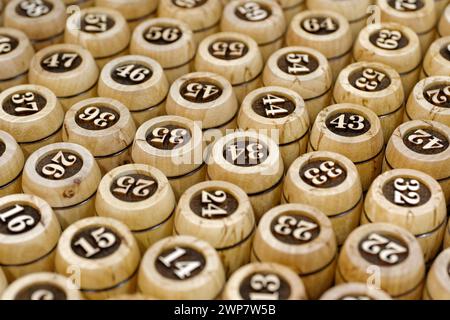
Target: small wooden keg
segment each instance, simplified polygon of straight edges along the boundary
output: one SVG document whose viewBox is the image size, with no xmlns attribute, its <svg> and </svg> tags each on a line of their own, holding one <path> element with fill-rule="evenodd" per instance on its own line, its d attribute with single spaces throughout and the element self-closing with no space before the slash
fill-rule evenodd
<svg viewBox="0 0 450 320">
<path fill-rule="evenodd" d="M 275 263 L 252 263 L 244 266 L 234 273 L 228 281 L 222 294 L 222 299 L 227 300 L 307 300 L 308 296 L 303 283 L 299 276 L 294 273 L 291 269 L 283 265 Z"/>
<path fill-rule="evenodd" d="M 17 194 L 22 192 L 21 183 L 21 177 L 24 165 L 24 156 L 20 147 L 12 136 L 8 133 L 4 131 L 0 131 L 0 172 L 2 173 L 0 177 L 0 197 L 12 194 Z"/>
<path fill-rule="evenodd" d="M 335 286 L 328 290 L 321 296 L 320 300 L 391 300 L 391 297 L 387 293 L 382 290 L 367 284 L 359 283 L 356 282 L 352 283 L 345 283 Z"/>
<path fill-rule="evenodd" d="M 206 38 L 200 43 L 195 60 L 195 67 L 196 71 L 203 71 L 217 73 L 229 80 L 232 86 L 238 100 L 241 103 L 247 94 L 262 85 L 261 76 L 264 66 L 262 57 L 257 43 L 250 37 L 243 34 L 232 32 L 220 32 Z"/>
<path fill-rule="evenodd" d="M 352 46 L 353 42 L 352 35 L 349 24 L 345 17 L 338 13 L 333 11 L 323 10 L 306 10 L 296 15 L 292 20 L 288 28 L 286 36 L 286 44 L 289 46 L 301 46 L 310 47 L 319 51 L 327 58 L 331 68 L 334 81 L 342 69 L 350 63 L 351 59 Z"/>
<path fill-rule="evenodd" d="M 330 106 L 320 112 L 312 128 L 309 143 L 308 152 L 313 151 L 330 151 L 342 154 L 352 161 L 355 164 L 360 176 L 363 191 L 367 190 L 372 182 L 381 172 L 384 149 L 384 143 L 383 134 L 380 121 L 376 114 L 368 108 L 355 104 L 345 103 Z"/>
<path fill-rule="evenodd" d="M 445 249 L 447 250 L 442 251 L 439 255 L 434 261 L 428 274 L 424 290 L 423 298 L 426 300 L 450 300 L 450 249 Z"/>
<path fill-rule="evenodd" d="M 142 22 L 148 19 L 155 17 L 157 9 L 158 4 L 158 0 L 95 0 L 95 6 L 100 7 L 105 7 L 114 9 L 120 12 L 126 20 L 131 30 L 132 30 L 138 25 Z"/>
<path fill-rule="evenodd" d="M 54 92 L 66 112 L 74 104 L 85 99 L 91 98 L 97 95 L 97 82 L 99 75 L 99 71 L 94 59 L 89 51 L 77 45 L 67 44 L 56 44 L 48 47 L 39 51 L 33 58 L 30 64 L 29 79 L 30 83 L 45 86 Z"/>
<path fill-rule="evenodd" d="M 0 130 L 4 130 L 13 136 L 22 149 L 26 157 L 38 149 L 49 144 L 61 141 L 61 135 L 63 123 L 64 112 L 57 98 L 54 93 L 45 87 L 34 85 L 21 85 L 7 89 L 0 94 Z"/>
<path fill-rule="evenodd" d="M 438 181 L 445 195 L 446 200 L 448 205 L 450 200 L 450 128 L 438 122 L 429 120 L 415 120 L 404 123 L 395 130 L 387 146 L 383 166 L 383 171 L 400 168 L 414 169 L 425 173 L 431 176 Z"/>
<path fill-rule="evenodd" d="M 342 15 L 348 20 L 352 34 L 353 39 L 356 39 L 361 29 L 365 27 L 368 17 L 368 7 L 372 4 L 372 0 L 343 0 L 339 1 L 331 0 L 307 0 L 307 5 L 308 9 L 313 10 L 330 10 L 336 12 Z"/>
<path fill-rule="evenodd" d="M 125 19 L 118 11 L 109 8 L 91 7 L 83 9 L 79 12 L 73 14 L 67 19 L 64 37 L 65 43 L 80 45 L 90 51 L 100 69 L 111 60 L 119 56 L 127 55 L 128 51 L 128 47 L 130 40 L 130 31 Z"/>
<path fill-rule="evenodd" d="M 181 197 L 177 206 L 173 230 L 175 235 L 190 235 L 206 241 L 215 248 L 221 259 L 226 275 L 229 276 L 243 265 L 249 263 L 252 243 L 255 228 L 255 220 L 253 210 L 248 197 L 242 189 L 233 184 L 223 181 L 207 181 L 195 185 L 188 189 Z"/>
<path fill-rule="evenodd" d="M 170 115 L 182 116 L 201 123 L 205 138 L 211 139 L 216 137 L 220 132 L 220 136 L 225 134 L 227 130 L 237 128 L 237 115 L 239 107 L 234 91 L 229 81 L 222 76 L 209 72 L 193 72 L 180 77 L 172 85 L 170 89 L 166 105 L 166 112 Z"/>
<path fill-rule="evenodd" d="M 281 48 L 283 43 L 286 25 L 282 8 L 276 1 L 268 0 L 238 0 L 229 2 L 225 7 L 221 21 L 221 31 L 228 32 L 236 32 L 245 34 L 253 38 L 257 43 L 261 52 L 264 61 L 266 61 L 273 52 Z"/>
<path fill-rule="evenodd" d="M 410 28 L 418 35 L 422 50 L 424 54 L 436 36 L 436 13 L 434 0 L 377 0 L 376 4 L 380 10 L 382 22 L 393 22 L 401 24 Z"/>
<path fill-rule="evenodd" d="M 431 76 L 433 77 L 426 78 L 417 83 L 407 102 L 404 117 L 404 121 L 415 120 L 433 120 L 444 124 L 450 127 L 450 76 Z"/>
<path fill-rule="evenodd" d="M 383 63 L 392 67 L 400 74 L 402 81 L 405 94 L 407 97 L 419 78 L 422 57 L 419 39 L 412 29 L 397 23 L 384 23 L 377 23 L 368 25 L 361 31 L 355 43 L 353 51 L 353 60 L 357 62 L 361 61 L 378 62 Z"/>
<path fill-rule="evenodd" d="M 93 98 L 81 101 L 73 106 L 66 114 L 64 122 L 63 141 L 78 144 L 83 146 L 90 151 L 98 163 L 102 173 L 106 173 L 111 170 L 119 166 L 131 163 L 131 148 L 136 131 L 136 127 L 133 119 L 128 109 L 121 102 L 108 98 Z"/>
<path fill-rule="evenodd" d="M 286 23 L 287 24 L 289 24 L 293 17 L 298 13 L 302 11 L 306 10 L 306 0 L 276 0 L 276 1 L 281 7 L 283 11 Z"/>
<path fill-rule="evenodd" d="M 2 67 L 0 71 L 0 92 L 14 86 L 24 84 L 28 82 L 28 78 L 29 62 L 35 53 L 32 45 L 25 33 L 19 30 L 11 28 L 0 28 L 0 64 Z"/>
<path fill-rule="evenodd" d="M 306 47 L 287 47 L 278 50 L 270 56 L 265 67 L 263 75 L 263 82 L 264 86 L 280 86 L 296 91 L 303 99 L 308 112 L 311 125 L 315 121 L 317 114 L 324 108 L 330 104 L 332 91 L 333 79 L 331 69 L 327 59 L 319 51 Z"/>
<path fill-rule="evenodd" d="M 431 176 L 419 171 L 408 169 L 396 169 L 384 173 L 376 178 L 365 198 L 363 214 L 361 217 L 361 224 L 383 222 L 394 224 L 404 228 L 416 237 L 423 251 L 425 262 L 431 261 L 436 255 L 441 247 L 445 231 L 447 220 L 446 204 L 444 195 L 440 186 Z"/>
<path fill-rule="evenodd" d="M 330 220 L 320 211 L 312 207 L 301 204 L 285 204 L 271 209 L 261 218 L 254 240 L 252 255 L 252 261 L 265 262 L 276 262 L 290 267 L 300 276 L 305 286 L 309 298 L 318 299 L 324 291 L 333 286 L 337 255 L 337 249 L 336 238 Z"/>
<path fill-rule="evenodd" d="M 72 280 L 56 273 L 44 272 L 39 272 L 24 276 L 13 282 L 1 296 L 1 300 L 28 300 L 32 301 L 47 300 L 82 300 L 83 298 L 80 292 Z"/>
<path fill-rule="evenodd" d="M 158 7 L 158 17 L 165 18 L 173 18 L 185 22 L 193 32 L 194 40 L 196 44 L 200 43 L 204 38 L 218 32 L 220 25 L 220 21 L 222 14 L 222 2 L 219 0 L 160 0 Z"/>
<path fill-rule="evenodd" d="M 195 122 L 186 118 L 177 116 L 160 116 L 152 119 L 144 123 L 137 131 L 132 150 L 132 158 L 135 163 L 141 163 L 156 167 L 166 175 L 172 187 L 176 197 L 178 199 L 184 191 L 193 185 L 205 180 L 206 168 L 203 157 L 204 145 L 203 136 L 200 126 Z"/>
<path fill-rule="evenodd" d="M 61 0 L 10 0 L 4 11 L 4 26 L 21 30 L 27 35 L 37 51 L 50 45 L 63 42 L 66 16 L 66 8 Z"/>
<path fill-rule="evenodd" d="M 162 68 L 158 62 L 150 58 L 136 55 L 127 55 L 113 60 L 104 66 L 100 76 L 98 88 L 99 96 L 114 99 L 125 105 L 129 110 L 137 126 L 148 120 L 164 113 L 164 107 L 169 88 L 169 84 Z"/>
<path fill-rule="evenodd" d="M 61 229 L 57 219 L 52 209 L 45 201 L 38 197 L 30 195 L 20 194 L 15 194 L 0 198 L 0 263 L 5 274 L 9 282 L 31 273 L 47 271 L 50 272 L 54 270 L 54 262 L 56 246 L 61 233 Z"/>
<path fill-rule="evenodd" d="M 450 5 L 447 5 L 447 6 L 441 17 L 437 27 L 437 32 L 439 37 L 443 37 L 448 36 L 450 35 Z"/>
<path fill-rule="evenodd" d="M 294 160 L 306 152 L 308 143 L 310 123 L 308 114 L 302 97 L 292 90 L 281 87 L 272 86 L 257 89 L 249 93 L 244 100 L 241 106 L 238 118 L 238 127 L 242 130 L 254 130 L 258 132 L 264 132 L 277 143 L 284 163 L 286 171 Z"/>
<path fill-rule="evenodd" d="M 147 56 L 158 61 L 162 67 L 167 78 L 170 84 L 180 77 L 192 71 L 193 71 L 193 61 L 195 57 L 196 47 L 191 29 L 187 24 L 179 20 L 168 18 L 155 18 L 142 23 L 134 30 L 130 45 L 130 50 L 131 54 Z"/>
<path fill-rule="evenodd" d="M 214 143 L 208 165 L 207 177 L 211 180 L 221 180 L 230 182 L 240 187 L 246 192 L 249 197 L 253 207 L 257 221 L 271 208 L 279 204 L 281 200 L 282 184 L 284 169 L 282 158 L 277 144 L 265 134 L 253 131 L 237 131 L 237 132 L 226 135 Z"/>
<path fill-rule="evenodd" d="M 350 65 L 343 69 L 338 78 L 335 84 L 333 95 L 334 103 L 353 103 L 365 106 L 375 112 L 380 120 L 385 142 L 387 142 L 395 129 L 402 123 L 404 110 L 404 101 L 405 97 L 400 76 L 396 70 L 384 64 L 373 62 L 358 62 Z"/>
<path fill-rule="evenodd" d="M 37 195 L 47 201 L 54 210 L 63 230 L 76 221 L 86 217 L 95 215 L 95 197 L 101 177 L 100 170 L 95 160 L 89 151 L 80 145 L 69 143 L 58 143 L 49 145 L 38 150 L 29 157 L 25 165 L 22 178 L 22 187 L 25 193 Z"/>
<path fill-rule="evenodd" d="M 153 167 L 141 164 L 130 164 L 116 168 L 103 177 L 98 189 L 96 199 L 96 211 L 99 216 L 114 218 L 122 222 L 130 229 L 137 241 L 142 253 L 153 244 L 161 239 L 171 235 L 173 227 L 173 214 L 176 206 L 174 193 L 167 179 L 161 171 Z"/>
<path fill-rule="evenodd" d="M 138 279 L 138 286 L 140 291 L 144 294 L 152 296 L 158 299 L 193 300 L 203 300 L 216 299 L 221 292 L 225 284 L 225 273 L 219 255 L 209 243 L 191 236 L 175 236 L 166 238 L 158 242 L 146 251 L 141 262 Z"/>
<path fill-rule="evenodd" d="M 338 245 L 342 245 L 349 234 L 354 229 L 359 225 L 363 204 L 363 194 L 359 174 L 355 165 L 347 158 L 337 153 L 325 151 L 318 151 L 305 154 L 294 161 L 288 171 L 284 182 L 282 202 L 291 203 L 298 203 L 312 206 L 320 210 L 327 215 L 331 222 L 337 238 Z"/>
<path fill-rule="evenodd" d="M 342 248 L 338 261 L 336 276 L 336 284 L 355 282 L 365 283 L 382 289 L 394 299 L 405 300 L 415 300 L 421 298 L 425 279 L 425 265 L 420 245 L 413 235 L 401 227 L 386 223 L 375 223 L 361 226 L 352 232 Z"/>
<path fill-rule="evenodd" d="M 421 78 L 429 77 L 434 76 L 450 76 L 450 36 L 445 36 L 447 37 L 440 38 L 433 42 L 424 58 L 423 64 L 422 65 Z"/>
<path fill-rule="evenodd" d="M 106 299 L 119 294 L 130 294 L 136 291 L 137 274 L 141 257 L 137 243 L 132 234 L 126 226 L 115 219 L 100 217 L 91 217 L 76 222 L 67 228 L 62 234 L 56 251 L 55 266 L 58 273 L 64 275 L 69 275 L 74 272 L 79 272 L 79 288 L 84 297 L 91 300 Z"/>
</svg>

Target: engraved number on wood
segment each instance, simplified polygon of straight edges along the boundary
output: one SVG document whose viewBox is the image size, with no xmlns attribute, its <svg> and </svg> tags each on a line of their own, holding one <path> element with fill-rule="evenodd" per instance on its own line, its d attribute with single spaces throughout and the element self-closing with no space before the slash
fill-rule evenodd
<svg viewBox="0 0 450 320">
<path fill-rule="evenodd" d="M 274 274 L 269 274 L 265 275 L 259 274 L 254 274 L 250 280 L 250 288 L 255 291 L 249 293 L 250 300 L 279 300 L 279 290 L 281 286 L 281 282 L 278 276 Z M 263 290 L 268 291 L 267 293 L 263 292 L 258 292 Z"/>
<path fill-rule="evenodd" d="M 395 0 L 394 7 L 396 10 L 401 11 L 414 11 L 418 9 L 417 0 Z"/>
<path fill-rule="evenodd" d="M 201 200 L 202 205 L 202 216 L 207 218 L 211 218 L 215 216 L 221 216 L 228 215 L 227 211 L 219 207 L 218 204 L 222 204 L 226 201 L 227 197 L 226 193 L 222 190 L 217 190 L 212 194 L 206 191 L 202 191 Z"/>
<path fill-rule="evenodd" d="M 25 11 L 27 16 L 32 17 L 39 17 L 44 15 L 50 12 L 50 8 L 41 0 L 26 0 L 21 2 L 20 3 L 20 8 Z"/>
<path fill-rule="evenodd" d="M 60 151 L 50 160 L 54 163 L 46 164 L 42 169 L 42 173 L 46 176 L 52 177 L 56 179 L 58 179 L 64 176 L 66 169 L 74 165 L 78 158 L 74 155 L 67 155 L 67 157 L 65 157 L 64 152 Z"/>
<path fill-rule="evenodd" d="M 319 186 L 325 183 L 330 179 L 334 179 L 342 175 L 344 172 L 343 170 L 337 167 L 334 161 L 325 161 L 320 164 L 319 168 L 311 168 L 305 171 L 304 175 L 306 179 L 310 180 L 313 185 Z"/>
<path fill-rule="evenodd" d="M 203 0 L 174 0 L 174 4 L 180 7 L 185 8 L 193 8 L 197 6 L 203 2 Z"/>
<path fill-rule="evenodd" d="M 260 21 L 266 19 L 269 15 L 268 11 L 261 7 L 258 3 L 254 2 L 247 2 L 242 5 L 238 6 L 236 10 L 246 18 L 247 20 L 252 21 Z"/>
<path fill-rule="evenodd" d="M 45 300 L 54 300 L 55 298 L 55 296 L 51 291 L 43 289 L 41 289 L 34 291 L 31 295 L 30 300 L 36 301 Z"/>
<path fill-rule="evenodd" d="M 196 98 L 200 96 L 201 100 L 205 100 L 212 96 L 217 94 L 220 90 L 219 89 L 216 85 L 210 84 L 203 84 L 196 82 L 194 82 L 187 85 L 186 90 L 187 92 L 183 94 L 188 97 Z"/>
<path fill-rule="evenodd" d="M 178 128 L 170 130 L 171 129 L 159 127 L 153 130 L 152 133 L 154 137 L 150 141 L 154 143 L 159 143 L 163 144 L 166 140 L 168 137 L 168 141 L 170 144 L 177 145 L 181 144 L 184 142 L 184 138 L 188 133 L 186 129 Z"/>
<path fill-rule="evenodd" d="M 0 220 L 7 224 L 7 228 L 10 232 L 17 233 L 23 232 L 27 227 L 35 224 L 35 219 L 31 216 L 24 213 L 24 208 L 18 204 L 9 210 L 0 214 Z"/>
<path fill-rule="evenodd" d="M 177 40 L 181 35 L 181 31 L 178 27 L 173 27 L 151 26 L 147 31 L 144 36 L 146 40 L 151 41 L 164 40 L 162 41 L 169 42 L 173 42 Z"/>
<path fill-rule="evenodd" d="M 376 40 L 376 45 L 381 48 L 390 50 L 397 49 L 399 46 L 399 41 L 401 40 L 402 36 L 401 32 L 396 30 L 393 30 L 383 29 L 379 31 L 379 35 L 377 39 Z"/>
<path fill-rule="evenodd" d="M 236 58 L 243 56 L 245 45 L 244 43 L 236 41 L 228 43 L 227 42 L 217 41 L 219 42 L 215 42 L 212 46 L 212 55 L 216 57 L 226 57 L 227 55 L 231 57 Z"/>
<path fill-rule="evenodd" d="M 114 192 L 125 195 L 131 191 L 132 194 L 137 197 L 147 197 L 150 193 L 150 187 L 155 184 L 155 181 L 148 180 L 144 179 L 140 179 L 136 180 L 135 178 L 128 176 L 124 176 L 117 179 L 117 184 L 118 187 L 113 189 L 113 193 Z"/>
<path fill-rule="evenodd" d="M 103 32 L 107 31 L 108 27 L 107 20 L 108 22 L 108 17 L 106 14 L 98 13 L 89 13 L 84 16 L 85 28 L 84 26 L 85 31 L 90 32 Z"/>
<path fill-rule="evenodd" d="M 361 89 L 362 90 L 373 91 L 377 89 L 381 82 L 387 76 L 383 73 L 378 71 L 376 71 L 370 68 L 366 68 L 363 72 L 361 77 L 357 79 L 355 83 L 357 88 Z"/>
<path fill-rule="evenodd" d="M 310 70 L 307 66 L 303 65 L 309 63 L 309 55 L 307 54 L 294 53 L 290 53 L 286 55 L 286 61 L 291 64 L 288 67 L 288 73 L 293 74 L 305 72 L 310 72 Z"/>
<path fill-rule="evenodd" d="M 428 90 L 426 92 L 427 97 L 436 105 L 440 105 L 448 103 L 450 100 L 450 86 L 446 86 L 446 87 L 438 89 Z"/>
<path fill-rule="evenodd" d="M 288 110 L 284 108 L 277 105 L 275 104 L 284 104 L 286 101 L 286 99 L 282 97 L 277 96 L 273 94 L 267 94 L 262 100 L 265 110 L 266 116 L 270 117 L 271 116 L 275 116 L 279 114 L 285 114 L 289 112 Z"/>
<path fill-rule="evenodd" d="M 107 232 L 104 227 L 99 227 L 101 228 L 96 229 L 89 234 L 95 240 L 95 247 L 82 236 L 78 241 L 73 244 L 82 248 L 85 253 L 84 256 L 85 258 L 89 258 L 95 255 L 101 251 L 101 250 L 106 249 L 111 247 L 115 244 L 117 240 L 115 235 L 111 232 Z"/>
<path fill-rule="evenodd" d="M 135 64 L 128 64 L 116 68 L 115 71 L 116 75 L 125 79 L 128 79 L 134 82 L 140 82 L 144 80 L 151 72 L 148 68 L 144 67 L 138 67 L 137 68 Z"/>
<path fill-rule="evenodd" d="M 362 250 L 367 253 L 371 255 L 376 255 L 382 261 L 389 264 L 396 264 L 399 260 L 399 254 L 407 252 L 407 248 L 384 237 L 376 233 L 372 233 L 374 234 L 369 235 L 368 239 L 363 242 L 361 246 Z"/>
<path fill-rule="evenodd" d="M 440 149 L 444 147 L 443 141 L 442 140 L 427 132 L 421 129 L 417 129 L 413 134 L 409 135 L 408 140 L 410 142 L 416 145 L 417 145 L 421 146 L 423 150 L 438 149 Z"/>
<path fill-rule="evenodd" d="M 201 267 L 201 261 L 176 261 L 187 253 L 183 248 L 176 247 L 172 252 L 164 257 L 161 256 L 157 259 L 168 268 L 173 268 L 173 272 L 179 279 L 183 280 L 189 278 L 194 271 Z"/>
<path fill-rule="evenodd" d="M 282 216 L 278 218 L 277 224 L 273 227 L 275 232 L 281 235 L 287 236 L 291 236 L 295 239 L 303 241 L 310 241 L 313 235 L 310 231 L 314 230 L 319 226 L 315 223 L 304 220 L 300 218 L 300 219 L 290 216 Z"/>
<path fill-rule="evenodd" d="M 318 32 L 322 30 L 327 32 L 327 33 L 335 31 L 339 28 L 338 27 L 331 17 L 327 17 L 323 19 L 313 18 L 311 18 L 305 19 L 302 24 L 304 29 L 309 32 L 314 33 Z"/>
<path fill-rule="evenodd" d="M 416 191 L 419 191 L 421 187 L 420 182 L 414 179 L 410 179 L 408 182 L 401 178 L 397 178 L 394 182 L 394 202 L 397 204 L 402 204 L 417 205 L 421 199 L 419 193 Z"/>
<path fill-rule="evenodd" d="M 12 46 L 11 39 L 8 37 L 4 36 L 0 36 L 0 54 L 3 54 L 8 53 L 12 51 Z"/>
<path fill-rule="evenodd" d="M 18 113 L 23 112 L 35 112 L 39 111 L 39 110 L 36 99 L 35 94 L 31 92 L 27 92 L 19 94 L 14 94 L 12 97 L 12 102 L 17 105 L 20 105 L 20 107 L 17 107 L 13 110 Z M 24 103 L 27 106 L 23 106 Z"/>
<path fill-rule="evenodd" d="M 357 131 L 363 130 L 365 128 L 365 124 L 364 123 L 365 119 L 363 116 L 357 115 L 350 115 L 349 118 L 350 122 L 346 122 L 345 119 L 345 114 L 341 114 L 330 122 L 330 124 L 334 126 L 337 129 L 348 129 L 352 130 Z"/>
<path fill-rule="evenodd" d="M 101 112 L 99 108 L 97 107 L 92 106 L 85 109 L 78 117 L 79 119 L 84 121 L 93 122 L 95 126 L 102 128 L 106 127 L 110 124 L 108 123 L 113 121 L 117 118 L 116 117 L 115 115 L 109 112 Z"/>
<path fill-rule="evenodd" d="M 264 157 L 264 153 L 260 152 L 260 150 L 263 150 L 263 146 L 261 144 L 257 143 L 250 143 L 245 147 L 241 147 L 235 144 L 228 146 L 229 153 L 231 154 L 231 160 L 234 161 L 243 156 L 248 159 L 254 161 L 262 159 Z"/>
<path fill-rule="evenodd" d="M 71 68 L 75 59 L 80 56 L 79 55 L 75 53 L 55 53 L 43 61 L 43 64 L 49 68 L 59 68 L 61 64 L 62 64 L 64 68 Z"/>
</svg>

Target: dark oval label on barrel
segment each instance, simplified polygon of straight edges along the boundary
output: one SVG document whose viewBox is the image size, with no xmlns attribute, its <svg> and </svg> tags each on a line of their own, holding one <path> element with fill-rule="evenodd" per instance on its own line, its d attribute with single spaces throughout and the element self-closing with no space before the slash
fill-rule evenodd
<svg viewBox="0 0 450 320">
<path fill-rule="evenodd" d="M 83 166 L 83 161 L 81 157 L 74 153 L 69 151 L 61 151 L 63 150 L 50 153 L 41 158 L 38 162 L 36 166 L 36 170 L 38 174 L 44 178 L 51 180 L 63 180 L 72 177 L 78 173 L 79 173 Z M 68 197 L 70 195 L 64 195 Z"/>
<path fill-rule="evenodd" d="M 388 0 L 387 2 L 390 7 L 398 11 L 403 12 L 413 12 L 422 9 L 425 5 L 423 1 L 421 0 Z"/>
<path fill-rule="evenodd" d="M 110 191 L 114 197 L 122 201 L 127 202 L 139 202 L 148 199 L 154 195 L 158 188 L 158 184 L 156 180 L 152 177 L 148 175 L 137 173 L 131 173 L 118 177 L 116 177 L 113 181 L 110 187 Z"/>
<path fill-rule="evenodd" d="M 113 28 L 115 24 L 115 20 L 106 13 L 97 12 L 88 13 L 84 14 L 80 22 L 80 27 L 81 31 L 88 33 L 102 33 L 107 31 Z"/>
<path fill-rule="evenodd" d="M 92 227 L 87 227 L 77 232 L 71 240 L 71 248 L 74 253 L 80 257 L 92 260 L 104 258 L 108 257 L 115 253 L 119 248 L 122 242 L 121 237 L 113 230 L 105 226 L 90 226 Z"/>
<path fill-rule="evenodd" d="M 190 130 L 181 126 L 174 124 L 167 124 L 153 127 L 147 134 L 146 139 L 147 143 L 152 146 L 159 149 L 166 150 L 172 150 L 180 148 L 188 143 L 192 139 Z"/>
<path fill-rule="evenodd" d="M 13 205 L 9 205 L 2 209 L 0 209 L 0 233 L 6 235 L 16 235 L 25 233 L 33 229 L 41 220 L 41 216 L 40 211 L 33 207 L 25 204 L 17 204 Z"/>
<path fill-rule="evenodd" d="M 431 192 L 427 186 L 418 180 L 413 178 L 403 177 L 398 177 L 386 182 L 382 189 L 384 197 L 394 204 L 399 206 L 406 207 L 414 207 L 422 205 L 426 203 L 430 200 L 431 196 Z"/>
<path fill-rule="evenodd" d="M 20 117 L 24 117 L 33 115 L 41 111 L 47 105 L 47 101 L 45 97 L 36 92 L 30 91 L 25 91 L 21 92 L 18 92 L 6 98 L 3 102 L 2 107 L 5 112 L 13 116 Z"/>
<path fill-rule="evenodd" d="M 18 47 L 19 43 L 18 39 L 9 35 L 4 34 L 0 34 L 0 55 L 8 54 L 9 53 L 13 51 Z"/>
<path fill-rule="evenodd" d="M 239 287 L 239 295 L 245 300 L 288 300 L 291 294 L 291 288 L 289 283 L 278 273 L 261 271 L 253 273 L 243 279 Z"/>
<path fill-rule="evenodd" d="M 358 246 L 359 252 L 364 259 L 370 263 L 375 265 L 388 267 L 397 265 L 403 262 L 409 256 L 409 248 L 402 240 L 393 236 L 379 232 L 374 232 L 369 234 L 361 240 Z"/>
<path fill-rule="evenodd" d="M 375 46 L 382 49 L 389 50 L 398 50 L 403 48 L 407 46 L 409 42 L 408 38 L 399 30 L 384 28 L 376 31 L 372 33 L 369 37 L 369 41 Z"/>
<path fill-rule="evenodd" d="M 247 45 L 243 42 L 239 40 L 227 39 L 219 40 L 212 43 L 208 48 L 209 53 L 214 57 L 218 59 L 225 60 L 233 60 L 238 59 L 244 57 L 248 53 L 249 49 Z"/>
<path fill-rule="evenodd" d="M 296 106 L 294 102 L 289 98 L 284 96 L 277 93 L 269 93 L 259 97 L 252 102 L 252 108 L 254 112 L 260 116 L 267 118 L 284 118 L 292 114 L 295 110 Z"/>
<path fill-rule="evenodd" d="M 14 300 L 67 300 L 67 296 L 65 290 L 55 284 L 51 283 L 34 283 L 25 287 L 18 292 L 14 298 Z"/>
<path fill-rule="evenodd" d="M 204 269 L 206 265 L 206 260 L 203 254 L 195 249 L 185 246 L 178 246 L 173 248 L 167 249 L 160 253 L 155 262 L 155 268 L 163 277 L 174 280 L 188 280 L 193 278 L 200 274 Z"/>
<path fill-rule="evenodd" d="M 113 69 L 111 73 L 111 77 L 114 81 L 123 85 L 137 85 L 145 82 L 149 80 L 153 75 L 153 71 L 148 67 L 144 65 L 137 63 L 130 63 L 132 62 L 118 65 Z"/>
<path fill-rule="evenodd" d="M 448 149 L 449 145 L 448 139 L 441 133 L 434 129 L 428 128 L 417 128 L 411 130 L 404 135 L 403 139 L 403 143 L 411 150 L 415 152 L 420 154 L 433 155 L 441 153 Z"/>
<path fill-rule="evenodd" d="M 175 6 L 186 9 L 190 9 L 199 7 L 203 5 L 208 1 L 206 0 L 172 0 L 172 2 Z"/>
<path fill-rule="evenodd" d="M 23 0 L 18 3 L 15 9 L 15 11 L 18 15 L 29 18 L 38 18 L 46 15 L 50 13 L 53 9 L 53 3 L 43 0 Z"/>
<path fill-rule="evenodd" d="M 301 26 L 303 30 L 309 33 L 317 35 L 327 35 L 331 34 L 335 32 L 339 29 L 339 22 L 335 19 L 331 17 L 327 16 L 315 16 L 306 18 L 301 22 Z"/>
<path fill-rule="evenodd" d="M 359 90 L 369 92 L 376 92 L 381 91 L 389 87 L 391 83 L 390 77 L 383 71 L 374 69 L 375 68 L 363 68 L 356 70 L 350 74 L 348 80 L 353 87 Z"/>
<path fill-rule="evenodd" d="M 277 64 L 280 70 L 288 74 L 298 76 L 309 74 L 313 72 L 319 68 L 319 63 L 317 59 L 312 55 L 307 53 L 301 52 L 290 52 L 283 55 L 278 59 Z"/>
<path fill-rule="evenodd" d="M 45 70 L 49 72 L 56 73 L 63 73 L 71 71 L 77 69 L 81 64 L 83 60 L 79 54 L 75 52 L 70 52 L 55 52 L 48 55 L 44 57 L 40 63 L 41 67 Z"/>
<path fill-rule="evenodd" d="M 183 34 L 181 29 L 177 26 L 173 25 L 153 25 L 146 29 L 143 34 L 143 38 L 148 42 L 154 44 L 161 45 L 165 45 L 170 44 L 175 42 L 181 38 Z"/>
<path fill-rule="evenodd" d="M 221 87 L 212 82 L 206 80 L 200 79 L 193 79 L 187 81 L 183 83 L 180 89 L 180 93 L 183 98 L 191 102 L 198 103 L 206 103 L 211 102 L 217 100 L 221 96 L 223 91 Z"/>
<path fill-rule="evenodd" d="M 190 201 L 190 207 L 193 212 L 197 215 L 203 218 L 208 219 L 219 219 L 226 218 L 233 214 L 237 209 L 239 205 L 238 201 L 234 196 L 227 192 L 223 190 L 219 189 L 212 189 L 210 190 L 203 190 L 192 197 Z"/>
<path fill-rule="evenodd" d="M 119 121 L 120 117 L 119 113 L 114 109 L 108 106 L 104 105 L 92 105 L 81 108 L 76 114 L 75 117 L 75 121 L 77 125 L 87 130 L 94 130 L 92 131 L 104 130 L 112 127 Z"/>
<path fill-rule="evenodd" d="M 362 135 L 369 131 L 371 127 L 371 123 L 362 115 L 350 112 L 342 112 L 331 115 L 327 118 L 325 123 L 328 129 L 332 132 L 338 135 L 348 137 L 353 137 Z"/>
<path fill-rule="evenodd" d="M 450 43 L 446 43 L 440 50 L 440 53 L 443 58 L 449 61 L 450 61 Z"/>
<path fill-rule="evenodd" d="M 319 236 L 321 229 L 319 223 L 313 219 L 303 214 L 297 213 L 284 213 L 286 214 L 281 214 L 274 218 L 271 223 L 270 228 L 272 235 L 281 242 L 292 245 L 302 245 L 315 240 Z"/>
<path fill-rule="evenodd" d="M 252 22 L 256 22 L 263 21 L 270 17 L 272 13 L 271 9 L 267 6 L 261 3 L 250 1 L 237 5 L 234 12 L 237 17 L 242 20 Z"/>
<path fill-rule="evenodd" d="M 342 184 L 345 180 L 347 176 L 346 170 L 339 164 L 333 160 L 329 159 L 325 160 L 313 160 L 309 162 L 304 164 L 300 169 L 299 174 L 303 181 L 309 185 L 313 187 L 320 188 L 331 188 L 336 187 Z"/>
<path fill-rule="evenodd" d="M 246 138 L 239 138 L 232 141 L 225 146 L 223 150 L 223 157 L 230 163 L 237 166 L 242 167 L 250 167 L 259 165 L 267 159 L 269 155 L 269 150 L 267 146 L 262 142 L 258 140 L 250 138 L 244 137 Z"/>
<path fill-rule="evenodd" d="M 6 145 L 4 141 L 0 140 L 0 157 L 3 156 L 4 152 L 5 154 L 6 149 Z"/>
<path fill-rule="evenodd" d="M 437 107 L 444 108 L 450 108 L 450 83 L 443 83 L 439 84 L 436 84 L 428 87 L 424 90 L 423 95 L 428 102 Z"/>
</svg>

